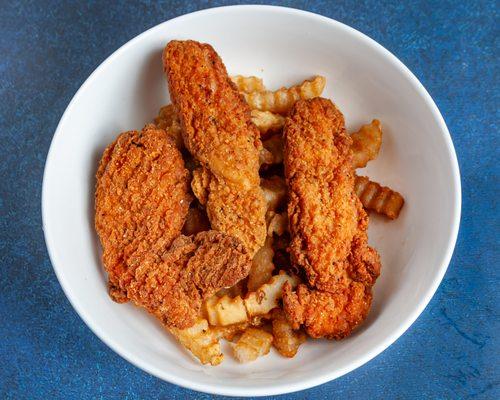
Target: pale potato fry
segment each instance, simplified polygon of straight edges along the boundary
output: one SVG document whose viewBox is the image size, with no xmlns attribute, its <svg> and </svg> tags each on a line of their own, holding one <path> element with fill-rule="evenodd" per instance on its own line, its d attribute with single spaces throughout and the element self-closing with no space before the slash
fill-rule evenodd
<svg viewBox="0 0 500 400">
<path fill-rule="evenodd" d="M 274 164 L 274 156 L 269 150 L 264 147 L 261 147 L 259 151 L 259 162 L 261 166 L 264 164 Z"/>
<path fill-rule="evenodd" d="M 230 297 L 243 296 L 244 294 L 244 290 L 246 286 L 245 284 L 245 280 L 242 280 L 233 286 L 228 288 L 224 288 L 218 291 L 216 296 L 221 297 L 225 295 L 226 295 Z"/>
<path fill-rule="evenodd" d="M 283 151 L 283 139 L 281 134 L 277 134 L 270 137 L 262 142 L 263 148 L 270 152 L 272 156 L 267 156 L 265 164 L 278 164 L 282 163 L 284 158 Z"/>
<path fill-rule="evenodd" d="M 268 236 L 272 237 L 274 233 L 278 236 L 282 236 L 288 229 L 288 216 L 286 211 L 282 213 L 273 213 L 269 221 L 268 226 Z"/>
<path fill-rule="evenodd" d="M 248 76 L 236 75 L 230 77 L 230 78 L 240 92 L 248 93 L 266 91 L 265 87 L 261 78 L 253 76 Z"/>
<path fill-rule="evenodd" d="M 157 117 L 155 118 L 154 123 L 157 127 L 163 129 L 167 132 L 168 136 L 172 137 L 176 144 L 177 148 L 182 148 L 183 146 L 182 132 L 180 122 L 176 113 L 173 104 L 168 104 L 170 105 L 163 106 L 160 110 Z"/>
<path fill-rule="evenodd" d="M 274 252 L 272 246 L 273 238 L 268 236 L 263 247 L 258 250 L 252 261 L 252 266 L 249 275 L 247 286 L 249 291 L 254 291 L 271 279 L 274 268 L 273 260 Z"/>
<path fill-rule="evenodd" d="M 273 229 L 279 229 L 279 220 L 273 221 L 274 215 L 276 210 L 284 200 L 286 193 L 286 188 L 283 179 L 276 176 L 266 179 L 261 179 L 261 185 L 267 205 L 266 220 L 269 229 L 269 224 L 273 222 L 273 227 L 271 228 L 271 232 L 266 239 L 264 246 L 260 248 L 254 256 L 247 285 L 248 291 L 253 291 L 271 279 L 272 273 L 274 269 L 273 256 L 274 258 L 274 251 L 272 247 L 273 243 Z"/>
<path fill-rule="evenodd" d="M 245 297 L 244 302 L 247 312 L 249 316 L 261 315 L 266 314 L 279 305 L 278 301 L 282 298 L 282 290 L 285 283 L 288 281 L 293 288 L 298 284 L 298 279 L 288 275 L 282 271 L 277 275 L 273 276 L 269 282 L 263 285 L 255 291 L 250 293 Z"/>
<path fill-rule="evenodd" d="M 317 76 L 310 80 L 306 80 L 299 85 L 293 86 L 289 88 L 282 88 L 276 91 L 267 91 L 261 92 L 243 93 L 244 96 L 251 109 L 256 109 L 262 111 L 268 111 L 285 115 L 290 111 L 296 101 L 300 99 L 308 99 L 320 96 L 326 84 L 326 79 L 321 76 Z"/>
<path fill-rule="evenodd" d="M 225 295 L 219 298 L 215 296 L 205 301 L 204 305 L 209 323 L 214 326 L 226 326 L 249 321 L 249 319 L 244 302 L 241 296 L 237 296 L 233 298 Z"/>
<path fill-rule="evenodd" d="M 207 201 L 208 197 L 208 187 L 210 183 L 211 174 L 206 168 L 200 167 L 193 170 L 192 173 L 191 187 L 194 194 L 196 198 L 197 198 L 201 205 L 205 205 Z"/>
<path fill-rule="evenodd" d="M 256 125 L 260 132 L 262 140 L 267 137 L 274 132 L 276 132 L 282 129 L 284 125 L 285 119 L 283 116 L 268 111 L 252 110 L 251 115 L 252 122 Z"/>
<path fill-rule="evenodd" d="M 274 211 L 284 202 L 286 195 L 286 186 L 285 182 L 283 178 L 278 176 L 274 176 L 266 179 L 261 179 L 261 185 L 267 205 L 267 211 Z"/>
<path fill-rule="evenodd" d="M 261 329 L 253 328 L 247 328 L 239 340 L 232 346 L 234 355 L 237 360 L 242 363 L 253 361 L 259 357 L 269 353 L 273 340 L 273 335 Z"/>
<path fill-rule="evenodd" d="M 353 142 L 351 147 L 353 151 L 353 164 L 354 168 L 361 168 L 366 167 L 367 163 L 377 157 L 382 143 L 382 131 L 380 121 L 375 119 L 369 124 L 363 125 L 359 130 L 351 135 Z"/>
<path fill-rule="evenodd" d="M 242 327 L 241 330 L 250 325 L 255 326 L 260 326 L 264 317 L 268 315 L 257 315 L 249 316 L 244 305 L 244 301 L 241 294 L 237 294 L 232 298 L 226 294 L 219 295 L 218 294 L 213 296 L 205 301 L 203 311 L 206 318 L 212 326 L 230 329 L 232 327 Z M 246 317 L 242 317 L 243 313 Z M 226 332 L 223 328 L 222 332 Z"/>
<path fill-rule="evenodd" d="M 226 326 L 247 321 L 248 319 L 246 308 L 243 300 L 240 295 L 233 298 L 224 295 L 213 304 L 207 304 L 207 310 L 213 308 L 213 310 L 208 313 L 209 319 L 211 325 Z"/>
<path fill-rule="evenodd" d="M 272 313 L 272 333 L 274 338 L 273 345 L 281 355 L 291 358 L 295 356 L 300 345 L 306 341 L 306 335 L 303 331 L 299 330 L 294 331 L 291 325 L 286 318 L 284 312 L 280 309 L 275 309 Z"/>
<path fill-rule="evenodd" d="M 248 293 L 243 299 L 240 295 L 233 298 L 224 295 L 221 299 L 215 296 L 207 300 L 204 305 L 205 313 L 211 325 L 218 326 L 223 326 L 250 321 L 254 318 L 268 314 L 272 309 L 278 307 L 278 303 L 282 296 L 282 290 L 285 283 L 288 281 L 293 288 L 297 286 L 298 282 L 298 278 L 288 275 L 281 270 L 278 275 L 273 276 L 267 283 L 261 286 L 255 291 Z"/>
<path fill-rule="evenodd" d="M 396 219 L 399 215 L 400 211 L 404 204 L 404 199 L 401 194 L 387 187 L 381 186 L 379 183 L 371 181 L 366 177 L 360 176 L 356 176 L 355 181 L 355 190 L 362 203 L 364 208 L 375 211 L 380 214 L 384 215 L 391 219 Z"/>
<path fill-rule="evenodd" d="M 175 328 L 169 328 L 169 330 L 183 346 L 191 352 L 195 357 L 199 359 L 202 364 L 206 364 L 217 365 L 221 363 L 223 359 L 223 355 L 221 352 L 218 333 L 209 326 L 207 320 L 203 319 L 199 319 L 192 327 L 182 330 Z"/>
<path fill-rule="evenodd" d="M 210 328 L 216 333 L 217 337 L 225 339 L 229 341 L 233 341 L 236 335 L 237 335 L 244 331 L 250 324 L 249 322 L 242 322 L 244 323 L 235 324 L 227 326 L 217 326 Z"/>
<path fill-rule="evenodd" d="M 204 318 L 206 318 L 210 324 L 211 325 L 219 325 L 218 322 L 218 317 L 217 304 L 220 298 L 218 295 L 214 295 L 204 301 L 202 311 Z"/>
</svg>

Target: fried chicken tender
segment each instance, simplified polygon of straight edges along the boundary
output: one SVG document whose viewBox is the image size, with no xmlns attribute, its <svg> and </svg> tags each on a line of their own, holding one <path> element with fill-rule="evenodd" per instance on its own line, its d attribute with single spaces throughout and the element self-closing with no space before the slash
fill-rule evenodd
<svg viewBox="0 0 500 400">
<path fill-rule="evenodd" d="M 231 286 L 247 276 L 251 265 L 251 259 L 243 245 L 238 239 L 216 231 L 201 232 L 194 236 L 179 236 L 187 215 L 191 198 L 189 194 L 189 175 L 184 166 L 181 155 L 174 142 L 165 131 L 149 126 L 141 132 L 134 131 L 122 133 L 115 142 L 106 149 L 97 174 L 95 225 L 103 247 L 103 262 L 109 277 L 110 294 L 114 300 L 121 302 L 130 299 L 156 316 L 167 326 L 183 329 L 194 324 L 200 313 L 202 301 L 224 287 Z"/>
<path fill-rule="evenodd" d="M 299 285 L 295 293 L 291 291 L 291 287 L 285 286 L 283 294 L 284 308 L 287 318 L 291 322 L 294 329 L 298 329 L 303 324 L 308 335 L 314 338 L 342 339 L 350 334 L 354 328 L 366 318 L 370 307 L 372 298 L 371 293 L 367 292 L 363 283 L 353 282 L 347 287 L 343 287 L 341 291 L 334 293 L 310 289 L 305 285 Z"/>
<path fill-rule="evenodd" d="M 204 179 L 195 183 L 202 183 L 197 193 L 206 196 L 206 207 L 212 228 L 240 238 L 252 256 L 264 243 L 266 234 L 265 217 L 265 204 L 262 192 L 259 186 L 259 153 L 262 146 L 257 129 L 251 120 L 249 107 L 230 79 L 220 58 L 211 46 L 193 41 L 171 41 L 166 47 L 163 54 L 164 70 L 169 83 L 170 95 L 180 118 L 185 146 L 201 164 L 204 172 L 197 174 Z"/>
<path fill-rule="evenodd" d="M 238 239 L 220 232 L 212 231 L 205 231 L 193 236 L 186 236 L 182 235 L 175 239 L 168 251 L 163 254 L 160 260 L 154 253 L 148 253 L 136 270 L 134 278 L 130 283 L 127 292 L 128 297 L 157 317 L 167 326 L 182 329 L 192 326 L 200 316 L 203 301 L 213 295 L 222 288 L 232 286 L 247 276 L 251 265 L 251 260 L 245 248 Z"/>
<path fill-rule="evenodd" d="M 354 174 L 352 163 L 351 138 L 346 134 L 343 116 L 330 100 L 319 98 L 297 101 L 284 127 L 284 152 L 285 176 L 289 191 L 288 213 L 291 236 L 290 251 L 292 263 L 305 271 L 310 286 L 300 285 L 296 292 L 292 292 L 291 287 L 284 286 L 284 310 L 295 330 L 303 324 L 308 334 L 313 337 L 323 337 L 339 339 L 348 335 L 367 315 L 372 299 L 371 288 L 380 272 L 379 255 L 367 245 L 367 233 L 368 217 L 354 191 Z"/>
<path fill-rule="evenodd" d="M 117 302 L 127 302 L 126 291 L 134 277 L 135 270 L 146 253 L 161 254 L 167 250 L 175 238 L 180 235 L 189 207 L 191 197 L 188 193 L 189 187 L 189 174 L 185 167 L 180 153 L 165 131 L 148 126 L 142 132 L 132 131 L 122 133 L 105 151 L 98 167 L 95 201 L 95 226 L 103 248 L 103 262 L 109 278 L 109 294 Z"/>
</svg>

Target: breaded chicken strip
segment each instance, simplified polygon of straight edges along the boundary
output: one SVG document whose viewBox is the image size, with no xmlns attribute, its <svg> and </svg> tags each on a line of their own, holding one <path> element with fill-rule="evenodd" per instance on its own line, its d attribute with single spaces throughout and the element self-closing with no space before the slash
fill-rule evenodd
<svg viewBox="0 0 500 400">
<path fill-rule="evenodd" d="M 109 277 L 109 291 L 112 298 L 118 302 L 127 301 L 126 291 L 134 275 L 134 271 L 146 253 L 163 254 L 180 234 L 188 211 L 191 198 L 189 194 L 189 174 L 185 167 L 180 153 L 175 146 L 174 141 L 168 138 L 165 130 L 148 127 L 141 132 L 133 131 L 122 133 L 105 151 L 98 168 L 95 201 L 95 226 L 103 248 L 103 262 Z"/>
<path fill-rule="evenodd" d="M 166 47 L 163 54 L 164 69 L 169 83 L 170 96 L 180 118 L 185 146 L 201 164 L 202 170 L 194 174 L 203 177 L 202 187 L 194 187 L 195 193 L 202 193 L 206 198 L 199 198 L 202 203 L 206 201 L 207 212 L 212 228 L 240 238 L 252 256 L 264 243 L 266 234 L 265 217 L 265 203 L 259 184 L 259 151 L 262 146 L 257 129 L 251 121 L 250 109 L 231 81 L 220 58 L 211 46 L 193 41 L 171 41 Z"/>
<path fill-rule="evenodd" d="M 370 309 L 372 298 L 371 288 L 380 273 L 380 261 L 378 253 L 367 245 L 367 239 L 366 230 L 368 222 L 368 217 L 360 204 L 358 210 L 359 215 L 358 230 L 352 241 L 350 254 L 343 263 L 345 269 L 342 275 L 338 277 L 336 286 L 325 290 L 311 289 L 305 285 L 299 285 L 295 293 L 290 286 L 285 286 L 283 296 L 284 310 L 293 327 L 297 330 L 303 323 L 308 334 L 313 338 L 326 337 L 332 339 L 341 339 L 349 335 L 355 327 L 359 325 L 366 317 Z"/>
<path fill-rule="evenodd" d="M 215 231 L 206 231 L 190 237 L 182 235 L 175 240 L 169 250 L 163 254 L 159 261 L 154 253 L 147 254 L 136 270 L 134 278 L 130 283 L 127 293 L 128 297 L 138 305 L 143 307 L 158 318 L 167 326 L 182 329 L 192 326 L 200 316 L 202 301 L 213 295 L 222 288 L 232 286 L 248 275 L 251 265 L 251 260 L 246 250 L 239 240 L 231 236 Z"/>
<path fill-rule="evenodd" d="M 148 126 L 142 132 L 132 131 L 121 134 L 115 142 L 106 149 L 97 174 L 95 225 L 103 247 L 103 261 L 109 277 L 110 294 L 114 300 L 121 302 L 130 299 L 159 318 L 165 325 L 182 329 L 191 326 L 199 316 L 202 301 L 224 287 L 233 285 L 247 276 L 251 265 L 251 259 L 241 242 L 236 238 L 214 231 L 202 232 L 193 237 L 179 236 L 187 214 L 191 198 L 189 194 L 189 176 L 175 143 L 164 130 Z"/>
<path fill-rule="evenodd" d="M 352 164 L 351 140 L 345 131 L 344 118 L 338 109 L 328 100 L 319 98 L 297 102 L 285 124 L 284 133 L 284 153 L 285 175 L 289 191 L 288 211 L 291 236 L 290 253 L 293 264 L 304 270 L 311 289 L 304 285 L 300 286 L 295 294 L 286 286 L 284 293 L 284 310 L 296 329 L 303 323 L 309 335 L 316 337 L 341 338 L 348 335 L 367 315 L 371 302 L 371 288 L 380 272 L 379 254 L 368 246 L 366 233 L 368 217 L 354 191 L 354 174 Z"/>
</svg>

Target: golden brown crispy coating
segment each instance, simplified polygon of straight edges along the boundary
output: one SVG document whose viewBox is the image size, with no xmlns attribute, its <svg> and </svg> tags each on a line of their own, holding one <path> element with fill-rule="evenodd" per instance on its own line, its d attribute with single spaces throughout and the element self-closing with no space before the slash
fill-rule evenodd
<svg viewBox="0 0 500 400">
<path fill-rule="evenodd" d="M 176 146 L 180 149 L 183 147 L 183 142 L 181 128 L 179 120 L 174 107 L 172 104 L 168 104 L 160 109 L 158 115 L 154 120 L 154 124 L 157 128 L 162 129 L 175 141 Z"/>
<path fill-rule="evenodd" d="M 350 149 L 351 141 L 345 132 L 343 115 L 327 99 L 319 99 L 297 102 L 290 117 L 285 124 L 284 139 L 285 175 L 289 191 L 288 211 L 292 238 L 290 249 L 293 262 L 305 269 L 311 285 L 325 286 L 342 275 L 343 266 L 338 264 L 346 259 L 351 247 L 351 242 L 357 228 L 357 217 L 355 197 L 353 190 L 353 174 L 350 161 L 351 155 Z"/>
<path fill-rule="evenodd" d="M 173 241 L 181 232 L 191 199 L 188 193 L 189 185 L 189 173 L 184 167 L 181 155 L 164 130 L 147 127 L 142 132 L 134 131 L 122 133 L 105 151 L 98 169 L 95 204 L 96 211 L 95 224 L 103 249 L 103 262 L 109 277 L 109 289 L 111 297 L 118 302 L 127 301 L 126 290 L 134 276 L 134 272 L 145 253 L 161 254 L 166 251 Z"/>
<path fill-rule="evenodd" d="M 210 183 L 208 199 L 206 208 L 212 229 L 227 233 L 240 239 L 245 245 L 252 257 L 264 244 L 266 235 L 265 212 L 265 203 L 260 185 L 243 192 L 239 191 L 234 187 L 216 179 L 212 179 Z"/>
<path fill-rule="evenodd" d="M 258 172 L 259 164 L 257 151 L 260 146 L 258 130 L 251 122 L 249 108 L 232 83 L 220 58 L 210 45 L 191 41 L 171 41 L 166 47 L 163 54 L 164 67 L 169 84 L 170 94 L 178 112 L 184 130 L 183 135 L 186 146 L 191 152 L 219 178 L 223 178 L 245 188 L 249 188 L 258 184 L 259 180 Z"/>
<path fill-rule="evenodd" d="M 105 152 L 97 174 L 96 203 L 96 227 L 104 250 L 103 261 L 109 277 L 111 296 L 118 301 L 130 299 L 156 316 L 167 326 L 183 329 L 194 324 L 199 315 L 202 301 L 224 287 L 231 286 L 247 276 L 251 265 L 251 260 L 245 248 L 238 239 L 216 231 L 201 232 L 191 237 L 179 235 L 187 215 L 191 198 L 188 193 L 189 185 L 189 175 L 183 164 L 182 158 L 173 141 L 165 131 L 149 126 L 141 132 L 124 132 Z"/>
<path fill-rule="evenodd" d="M 310 289 L 305 285 L 299 285 L 295 294 L 290 286 L 284 286 L 283 303 L 286 314 L 294 329 L 298 329 L 303 323 L 308 334 L 313 338 L 326 337 L 332 339 L 341 339 L 351 333 L 366 317 L 370 309 L 372 298 L 371 288 L 380 274 L 380 262 L 378 253 L 367 245 L 367 238 L 366 231 L 368 220 L 366 213 L 359 204 L 359 213 L 361 217 L 358 223 L 358 231 L 351 242 L 351 251 L 347 259 L 343 262 L 344 270 L 334 287 L 330 287 L 328 291 Z"/>
<path fill-rule="evenodd" d="M 203 187 L 208 187 L 207 212 L 213 228 L 233 235 L 241 239 L 252 255 L 263 245 L 265 238 L 265 203 L 259 185 L 259 151 L 262 146 L 257 129 L 251 121 L 250 109 L 231 81 L 220 58 L 211 46 L 192 41 L 171 41 L 166 47 L 163 54 L 164 69 L 169 83 L 170 94 L 181 121 L 184 141 L 187 148 L 197 159 L 204 169 Z"/>
<path fill-rule="evenodd" d="M 309 336 L 316 338 L 325 337 L 331 339 L 341 339 L 349 335 L 354 328 L 366 318 L 370 307 L 372 298 L 371 291 L 361 283 L 352 281 L 350 285 L 335 293 L 331 293 L 318 290 L 310 289 L 305 285 L 299 285 L 296 292 L 292 292 L 289 286 L 284 286 L 284 308 L 288 319 L 294 329 L 298 329 L 303 323 Z"/>
<path fill-rule="evenodd" d="M 212 176 L 211 172 L 207 169 L 203 167 L 199 167 L 194 169 L 192 173 L 192 177 L 191 186 L 193 193 L 199 202 L 202 206 L 206 206 L 207 201 L 208 199 L 209 187 Z"/>
<path fill-rule="evenodd" d="M 130 283 L 127 292 L 128 297 L 138 305 L 143 307 L 156 316 L 167 326 L 183 329 L 193 325 L 200 316 L 202 302 L 222 288 L 234 285 L 247 276 L 251 265 L 251 260 L 246 250 L 239 240 L 223 233 L 214 231 L 206 231 L 190 237 L 182 235 L 174 240 L 169 250 L 158 260 L 155 254 L 147 254 L 136 270 L 134 278 Z"/>
<path fill-rule="evenodd" d="M 210 225 L 205 211 L 201 208 L 196 206 L 194 207 L 192 206 L 189 211 L 186 217 L 186 220 L 182 229 L 182 233 L 187 236 L 196 234 L 200 232 L 210 230 Z"/>
<path fill-rule="evenodd" d="M 294 294 L 290 288 L 285 289 L 284 306 L 287 316 L 297 329 L 303 323 L 307 332 L 314 337 L 340 338 L 349 334 L 355 326 L 365 318 L 371 302 L 371 287 L 379 274 L 380 266 L 378 254 L 368 246 L 366 233 L 368 217 L 354 191 L 354 174 L 352 164 L 351 140 L 345 131 L 343 116 L 328 99 L 317 98 L 310 100 L 297 102 L 285 125 L 284 138 L 285 175 L 289 191 L 288 211 L 291 237 L 290 251 L 292 262 L 305 270 L 309 285 L 314 289 L 303 286 Z"/>
</svg>

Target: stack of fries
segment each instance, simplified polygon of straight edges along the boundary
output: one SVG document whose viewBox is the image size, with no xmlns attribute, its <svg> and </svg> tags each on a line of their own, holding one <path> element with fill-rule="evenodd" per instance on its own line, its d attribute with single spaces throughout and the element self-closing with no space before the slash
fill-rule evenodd
<svg viewBox="0 0 500 400">
<path fill-rule="evenodd" d="M 293 330 L 282 311 L 280 303 L 283 285 L 288 281 L 294 288 L 300 280 L 289 271 L 275 271 L 276 253 L 287 247 L 288 221 L 286 210 L 286 187 L 281 166 L 283 162 L 283 151 L 282 132 L 286 117 L 296 101 L 320 96 L 326 84 L 326 78 L 317 76 L 298 85 L 273 91 L 267 91 L 261 79 L 256 77 L 235 76 L 231 79 L 250 106 L 252 121 L 259 128 L 263 145 L 260 159 L 263 170 L 277 170 L 276 175 L 261 179 L 261 184 L 267 204 L 267 215 L 268 235 L 264 246 L 256 253 L 248 279 L 231 288 L 224 289 L 204 303 L 204 314 L 194 326 L 184 330 L 169 329 L 179 342 L 204 364 L 217 365 L 223 360 L 219 340 L 225 339 L 231 342 L 234 356 L 240 362 L 252 361 L 269 353 L 272 345 L 284 357 L 294 357 L 300 346 L 306 339 L 306 334 L 301 330 Z M 392 219 L 397 218 L 405 200 L 399 193 L 361 176 L 356 176 L 355 190 L 365 208 Z M 352 134 L 353 167 L 362 168 L 377 157 L 382 143 L 382 129 L 380 121 L 375 119 Z M 192 187 L 200 206 L 189 213 L 185 228 L 185 232 L 192 233 L 209 229 L 203 206 L 206 201 L 204 175 L 197 170 L 193 177 Z M 166 130 L 178 146 L 182 147 L 181 128 L 173 106 L 167 105 L 161 109 L 155 121 L 156 125 Z"/>
</svg>

